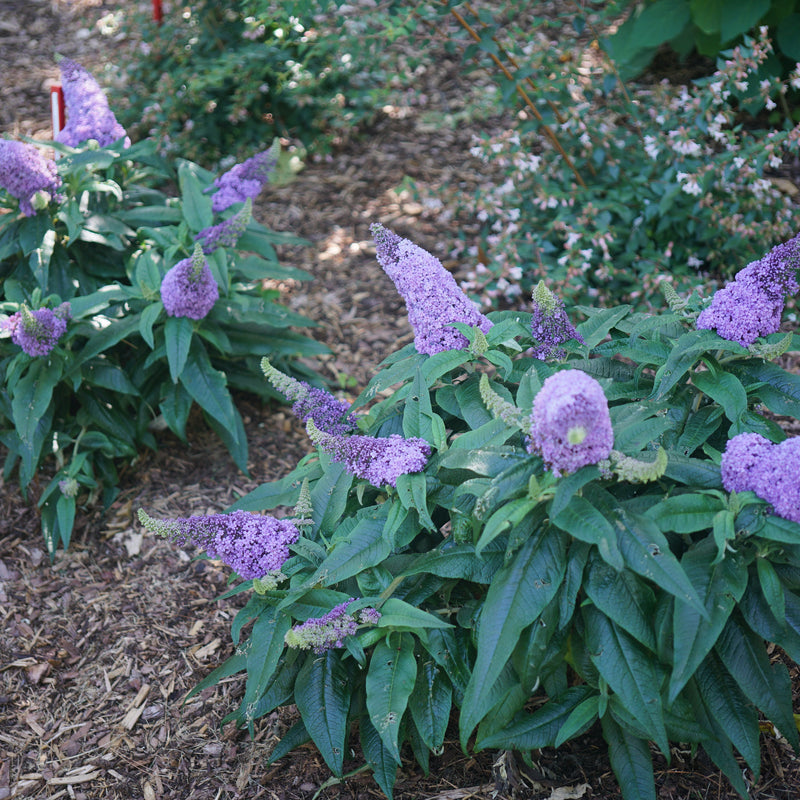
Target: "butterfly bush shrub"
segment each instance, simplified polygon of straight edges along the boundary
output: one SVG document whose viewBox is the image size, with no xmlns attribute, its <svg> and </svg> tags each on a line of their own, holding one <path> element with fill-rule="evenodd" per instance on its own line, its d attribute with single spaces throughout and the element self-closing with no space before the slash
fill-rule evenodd
<svg viewBox="0 0 800 800">
<path fill-rule="evenodd" d="M 727 280 L 740 262 L 755 259 L 763 249 L 793 235 L 797 188 L 786 179 L 785 168 L 797 160 L 800 128 L 792 119 L 791 99 L 800 83 L 800 64 L 782 80 L 767 70 L 775 56 L 766 26 L 720 56 L 715 73 L 683 87 L 663 82 L 619 84 L 614 64 L 599 49 L 588 47 L 587 34 L 600 37 L 601 26 L 584 29 L 584 38 L 558 36 L 545 19 L 538 26 L 509 26 L 504 40 L 517 63 L 530 73 L 529 80 L 503 81 L 498 102 L 520 110 L 515 123 L 497 135 L 487 134 L 470 147 L 477 164 L 485 164 L 486 175 L 473 193 L 444 191 L 445 205 L 467 214 L 476 237 L 462 240 L 453 250 L 470 258 L 463 288 L 480 296 L 485 308 L 512 308 L 543 278 L 568 302 L 629 302 L 647 308 L 664 274 L 672 274 L 678 288 L 688 289 Z M 485 36 L 477 51 L 483 65 L 492 54 L 493 42 Z M 532 105 L 518 103 L 517 87 L 526 91 Z M 582 17 L 574 23 L 583 30 L 586 20 Z"/>
<path fill-rule="evenodd" d="M 800 452 L 773 415 L 800 419 L 800 376 L 775 362 L 786 350 L 800 351 L 800 335 L 780 330 L 780 317 L 744 345 L 728 332 L 750 324 L 747 302 L 721 310 L 711 297 L 681 296 L 665 281 L 666 307 L 650 314 L 627 305 L 567 307 L 543 284 L 520 309 L 479 314 L 434 257 L 379 225 L 373 227 L 378 259 L 397 285 L 414 317 L 415 342 L 389 354 L 352 406 L 304 386 L 263 359 L 263 374 L 305 422 L 316 449 L 280 480 L 264 484 L 205 522 L 141 519 L 154 532 L 196 544 L 237 570 L 263 553 L 265 575 L 241 572 L 228 594 L 250 594 L 231 626 L 236 652 L 195 687 L 195 692 L 239 671 L 247 673 L 241 703 L 226 719 L 254 733 L 259 719 L 284 706 L 295 704 L 300 716 L 270 755 L 270 762 L 312 740 L 336 777 L 359 766 L 348 755 L 355 743 L 384 793 L 391 797 L 398 767 L 412 757 L 427 772 L 431 754 L 440 754 L 450 720 L 465 750 L 556 748 L 598 724 L 626 800 L 655 800 L 651 744 L 669 761 L 674 742 L 702 748 L 745 799 L 760 770 L 760 731 L 798 746 L 788 665 L 800 658 Z M 796 292 L 800 237 L 741 267 L 754 300 L 770 287 Z M 269 532 L 262 546 L 254 545 L 252 520 L 249 514 Z"/>
<path fill-rule="evenodd" d="M 247 471 L 247 441 L 231 390 L 277 394 L 252 377 L 265 353 L 284 369 L 314 379 L 308 368 L 297 365 L 297 358 L 324 352 L 324 348 L 299 331 L 313 323 L 279 304 L 279 283 L 310 278 L 305 271 L 279 265 L 275 247 L 282 243 L 302 243 L 297 237 L 272 231 L 252 218 L 252 203 L 267 183 L 278 158 L 279 143 L 216 176 L 188 160 L 161 158 L 153 141 L 130 142 L 97 82 L 78 63 L 61 59 L 68 123 L 52 144 L 0 139 L 0 436 L 5 449 L 4 478 L 16 473 L 23 492 L 41 471 L 44 488 L 36 495 L 49 552 L 69 544 L 76 508 L 101 496 L 108 503 L 114 496 L 119 466 L 136 458 L 143 447 L 157 447 L 158 431 L 166 428 L 185 440 L 188 415 L 196 405 L 227 447 L 238 468 Z"/>
</svg>

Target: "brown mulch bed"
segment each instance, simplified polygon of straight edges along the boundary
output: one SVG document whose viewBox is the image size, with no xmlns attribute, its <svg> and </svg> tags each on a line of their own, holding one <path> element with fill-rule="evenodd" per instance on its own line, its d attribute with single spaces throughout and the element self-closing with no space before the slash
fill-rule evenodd
<svg viewBox="0 0 800 800">
<path fill-rule="evenodd" d="M 36 485 L 25 503 L 14 482 L 0 483 L 0 800 L 12 797 L 89 800 L 220 800 L 224 798 L 302 800 L 318 797 L 366 800 L 383 796 L 366 772 L 336 783 L 313 747 L 304 747 L 271 766 L 265 764 L 274 745 L 293 722 L 291 709 L 257 721 L 254 738 L 220 721 L 238 705 L 244 678 L 235 675 L 183 702 L 188 691 L 234 651 L 229 626 L 244 598 L 216 599 L 227 587 L 228 572 L 214 562 L 196 560 L 168 543 L 143 535 L 134 517 L 138 508 L 166 517 L 219 511 L 263 481 L 281 478 L 309 448 L 303 428 L 281 408 L 239 396 L 250 448 L 249 476 L 239 472 L 218 439 L 193 416 L 187 444 L 163 433 L 158 452 L 146 452 L 123 470 L 120 495 L 106 513 L 87 507 L 79 516 L 71 548 L 51 565 L 44 551 L 35 508 Z M 454 225 L 398 188 L 406 176 L 431 186 L 479 181 L 467 157 L 472 127 L 430 124 L 438 103 L 463 104 L 458 62 L 442 59 L 422 80 L 430 83 L 431 107 L 388 108 L 366 136 L 343 143 L 326 159 L 308 164 L 292 185 L 267 190 L 258 203 L 257 216 L 274 229 L 291 231 L 311 240 L 311 248 L 284 248 L 282 260 L 311 271 L 314 282 L 288 287 L 283 301 L 320 323 L 314 334 L 333 351 L 315 366 L 354 393 L 363 386 L 382 357 L 412 338 L 400 299 L 375 260 L 368 225 L 378 220 L 437 254 L 445 263 Z M 51 55 L 57 51 L 94 68 L 119 44 L 96 35 L 97 19 L 131 5 L 121 0 L 3 0 L 0 23 L 0 132 L 48 137 L 47 86 L 59 76 Z M 401 800 L 483 800 L 506 797 L 619 799 L 601 738 L 594 732 L 558 749 L 535 753 L 537 768 L 521 781 L 513 764 L 492 765 L 496 754 L 463 755 L 454 735 L 426 778 L 410 759 L 403 764 L 394 796 Z M 656 757 L 659 800 L 736 797 L 724 777 L 706 760 L 675 747 L 671 765 Z M 800 766 L 784 741 L 765 731 L 761 779 L 752 787 L 751 798 L 780 800 L 800 797 Z M 500 792 L 494 777 L 504 772 L 511 776 Z M 351 768 L 361 764 L 355 742 Z M 149 3 L 138 2 L 139 14 L 149 14 Z"/>
</svg>

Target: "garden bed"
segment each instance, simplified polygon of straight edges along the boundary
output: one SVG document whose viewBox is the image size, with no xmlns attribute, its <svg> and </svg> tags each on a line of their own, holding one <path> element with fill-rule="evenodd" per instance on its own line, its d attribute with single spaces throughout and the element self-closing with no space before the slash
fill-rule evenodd
<svg viewBox="0 0 800 800">
<path fill-rule="evenodd" d="M 271 750 L 293 721 L 289 711 L 258 720 L 255 738 L 219 722 L 237 705 L 244 680 L 236 675 L 182 704 L 187 691 L 232 653 L 230 622 L 243 600 L 214 600 L 225 589 L 228 571 L 209 561 L 195 561 L 172 545 L 142 534 L 135 511 L 166 517 L 220 511 L 259 483 L 284 476 L 310 447 L 302 426 L 282 408 L 239 396 L 250 448 L 249 476 L 238 471 L 224 447 L 196 416 L 192 418 L 187 445 L 165 432 L 155 453 L 146 452 L 123 470 L 120 494 L 106 514 L 88 508 L 79 517 L 71 548 L 51 566 L 43 548 L 35 506 L 37 485 L 25 503 L 13 481 L 0 485 L 0 800 L 11 797 L 121 799 L 133 797 L 208 800 L 231 798 L 295 800 L 315 797 L 360 800 L 381 795 L 366 772 L 320 790 L 331 774 L 312 746 L 297 750 L 271 767 L 265 764 Z M 377 220 L 435 253 L 446 263 L 457 226 L 399 189 L 405 176 L 429 186 L 480 180 L 468 155 L 471 136 L 486 130 L 485 120 L 456 125 L 431 124 L 431 113 L 464 103 L 458 63 L 443 61 L 422 77 L 431 105 L 387 108 L 366 136 L 341 143 L 328 158 L 308 164 L 291 185 L 266 190 L 256 206 L 256 217 L 273 228 L 306 236 L 312 246 L 283 250 L 283 261 L 313 273 L 313 283 L 284 287 L 285 302 L 320 323 L 314 335 L 333 350 L 317 367 L 355 396 L 384 355 L 412 338 L 400 297 L 375 260 L 369 225 Z M 94 67 L 107 60 L 121 43 L 98 35 L 95 22 L 125 5 L 120 1 L 12 0 L 0 27 L 5 77 L 0 92 L 0 132 L 48 138 L 48 82 L 57 80 L 54 51 Z M 615 799 L 620 796 L 600 737 L 591 733 L 559 748 L 534 754 L 537 768 L 518 775 L 515 765 L 492 765 L 497 754 L 463 755 L 454 735 L 426 778 L 411 759 L 405 762 L 394 793 L 399 800 L 514 797 Z M 737 797 L 711 762 L 674 747 L 671 766 L 655 757 L 660 800 Z M 800 792 L 800 765 L 784 740 L 767 724 L 762 733 L 762 773 L 752 798 L 795 798 Z M 792 665 L 796 699 L 800 685 L 797 668 Z M 352 769 L 362 764 L 354 742 Z M 141 14 L 149 13 L 149 3 L 139 3 Z"/>
</svg>

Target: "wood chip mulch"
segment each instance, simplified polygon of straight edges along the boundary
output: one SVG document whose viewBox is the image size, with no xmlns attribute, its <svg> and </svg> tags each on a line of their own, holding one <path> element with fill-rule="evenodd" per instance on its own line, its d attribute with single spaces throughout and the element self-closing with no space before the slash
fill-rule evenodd
<svg viewBox="0 0 800 800">
<path fill-rule="evenodd" d="M 223 446 L 196 415 L 190 420 L 188 445 L 164 433 L 157 452 L 145 452 L 123 469 L 119 496 L 105 513 L 94 505 L 81 510 L 70 549 L 50 564 L 43 546 L 34 502 L 40 487 L 32 486 L 27 503 L 14 482 L 0 483 L 0 797 L 90 800 L 313 800 L 371 800 L 383 796 L 363 771 L 335 782 L 313 746 L 304 747 L 269 767 L 269 752 L 294 720 L 290 708 L 257 721 L 254 738 L 220 721 L 238 705 L 244 678 L 231 677 L 185 701 L 186 695 L 202 678 L 234 652 L 229 625 L 245 598 L 217 599 L 228 586 L 228 570 L 143 533 L 135 518 L 139 507 L 158 518 L 217 512 L 262 482 L 283 477 L 309 448 L 304 430 L 284 409 L 245 396 L 237 398 L 250 444 L 249 476 L 238 471 Z M 311 271 L 314 282 L 284 286 L 284 302 L 319 323 L 313 335 L 331 348 L 331 354 L 313 365 L 341 384 L 343 397 L 355 396 L 383 357 L 412 338 L 400 298 L 375 260 L 368 226 L 376 220 L 434 252 L 447 266 L 456 224 L 402 189 L 405 175 L 429 186 L 448 184 L 468 191 L 480 181 L 467 155 L 472 136 L 499 121 L 477 119 L 473 125 L 431 124 L 430 111 L 462 108 L 469 87 L 461 84 L 458 57 L 443 57 L 421 78 L 430 106 L 398 105 L 381 113 L 367 136 L 343 142 L 328 158 L 309 163 L 291 185 L 266 190 L 255 211 L 268 226 L 308 237 L 311 247 L 282 249 L 282 261 Z M 96 36 L 96 23 L 102 16 L 132 5 L 148 14 L 150 3 L 111 0 L 4 0 L 0 21 L 0 132 L 48 137 L 47 86 L 59 75 L 52 59 L 56 51 L 95 67 L 119 44 Z M 532 769 L 494 753 L 463 754 L 453 734 L 425 777 L 411 760 L 404 762 L 394 795 L 400 800 L 493 800 L 498 797 L 620 800 L 602 740 L 594 731 L 558 749 L 537 752 Z M 707 760 L 675 747 L 670 766 L 660 756 L 655 759 L 659 800 L 734 799 L 729 784 Z M 784 740 L 765 727 L 761 778 L 751 789 L 752 799 L 788 800 L 800 796 L 800 765 Z M 348 767 L 355 770 L 362 764 L 355 740 Z"/>
</svg>

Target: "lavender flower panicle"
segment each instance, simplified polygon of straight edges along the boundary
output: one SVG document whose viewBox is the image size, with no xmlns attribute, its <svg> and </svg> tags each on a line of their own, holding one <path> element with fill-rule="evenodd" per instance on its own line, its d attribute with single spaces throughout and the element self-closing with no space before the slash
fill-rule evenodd
<svg viewBox="0 0 800 800">
<path fill-rule="evenodd" d="M 179 261 L 164 276 L 161 286 L 161 298 L 168 316 L 182 316 L 197 320 L 204 318 L 211 310 L 219 296 L 219 288 L 204 257 L 201 246 L 197 243 L 192 257 Z"/>
<path fill-rule="evenodd" d="M 124 128 L 119 124 L 110 108 L 105 94 L 97 82 L 87 70 L 75 61 L 63 57 L 59 63 L 68 123 L 56 135 L 54 140 L 75 148 L 92 139 L 96 140 L 101 147 L 106 147 L 124 137 L 126 149 L 131 143 Z"/>
<path fill-rule="evenodd" d="M 775 515 L 800 524 L 800 437 L 789 438 L 777 445 L 756 433 L 744 433 L 733 437 L 728 442 L 721 461 L 721 477 L 724 488 L 730 492 L 751 491 L 772 505 Z"/>
<path fill-rule="evenodd" d="M 737 273 L 733 281 L 714 294 L 711 305 L 704 309 L 697 318 L 696 329 L 715 329 L 721 337 L 736 342 L 745 347 L 752 345 L 759 336 L 764 336 L 779 331 L 786 296 L 798 292 L 797 271 L 800 266 L 800 234 L 789 241 L 778 245 L 759 260 L 752 262 Z"/>
<path fill-rule="evenodd" d="M 278 572 L 290 555 L 289 546 L 300 538 L 300 532 L 291 521 L 237 510 L 229 514 L 199 515 L 184 518 L 156 520 L 139 510 L 140 523 L 152 533 L 169 539 L 181 546 L 190 543 L 205 550 L 209 557 L 220 559 L 244 579 L 260 578 Z"/>
<path fill-rule="evenodd" d="M 537 344 L 533 351 L 533 356 L 540 360 L 565 357 L 565 350 L 559 346 L 573 339 L 585 345 L 585 341 L 572 324 L 567 315 L 562 301 L 548 289 L 542 279 L 534 289 L 532 297 L 533 304 L 532 335 Z"/>
<path fill-rule="evenodd" d="M 394 487 L 400 475 L 419 472 L 424 469 L 431 452 L 431 446 L 423 439 L 417 437 L 407 438 L 395 434 L 385 438 L 379 438 L 363 435 L 334 435 L 321 431 L 310 418 L 306 421 L 307 432 L 313 443 L 331 455 L 332 460 L 338 463 L 343 463 L 348 471 L 376 486 L 387 484 Z"/>
<path fill-rule="evenodd" d="M 436 257 L 406 239 L 402 239 L 379 224 L 372 224 L 371 229 L 376 245 L 376 257 L 406 303 L 408 318 L 415 335 L 415 347 L 419 353 L 431 355 L 448 350 L 457 350 L 469 346 L 466 337 L 449 325 L 455 321 L 479 328 L 484 335 L 492 326 L 491 322 L 461 290 L 453 277 Z"/>
<path fill-rule="evenodd" d="M 9 331 L 13 342 L 22 348 L 25 353 L 32 357 L 45 356 L 50 353 L 66 330 L 67 326 L 67 320 L 71 318 L 71 306 L 66 302 L 59 305 L 56 309 L 42 308 L 32 311 L 23 305 L 20 310 L 1 323 L 0 327 Z"/>
<path fill-rule="evenodd" d="M 35 216 L 38 207 L 44 207 L 49 200 L 61 201 L 63 197 L 58 191 L 62 183 L 53 160 L 45 158 L 35 146 L 23 142 L 0 139 L 0 186 L 18 200 L 21 213 L 26 216 Z"/>
<path fill-rule="evenodd" d="M 285 635 L 285 643 L 292 649 L 313 649 L 314 653 L 320 654 L 330 649 L 344 647 L 346 638 L 353 635 L 357 632 L 359 625 L 375 625 L 382 615 L 374 608 L 370 607 L 360 610 L 358 620 L 347 613 L 347 609 L 356 599 L 350 598 L 319 618 L 311 618 L 300 624 L 292 627 Z"/>
<path fill-rule="evenodd" d="M 311 419 L 319 429 L 325 433 L 336 435 L 350 434 L 358 430 L 355 415 L 349 412 L 349 404 L 339 400 L 327 391 L 310 385 L 304 381 L 299 381 L 278 370 L 264 357 L 261 362 L 261 368 L 270 383 L 289 400 L 293 402 L 292 413 L 304 423 Z"/>
<path fill-rule="evenodd" d="M 252 218 L 252 200 L 248 197 L 242 209 L 228 219 L 218 224 L 203 229 L 193 238 L 200 243 L 204 254 L 209 255 L 220 247 L 234 247 L 246 229 Z"/>
<path fill-rule="evenodd" d="M 249 198 L 254 198 L 260 193 L 274 171 L 277 164 L 280 151 L 280 143 L 276 138 L 270 148 L 255 155 L 236 165 L 219 177 L 214 180 L 213 186 L 205 191 L 216 191 L 212 198 L 212 210 L 216 213 L 223 211 L 235 203 L 244 202 Z"/>
<path fill-rule="evenodd" d="M 608 458 L 613 446 L 613 431 L 610 420 L 607 402 L 601 386 L 594 378 L 579 370 L 563 370 L 548 377 L 535 397 L 531 417 L 531 439 L 529 450 L 540 452 L 546 464 L 556 476 L 573 473 L 585 465 L 594 464 Z"/>
</svg>

